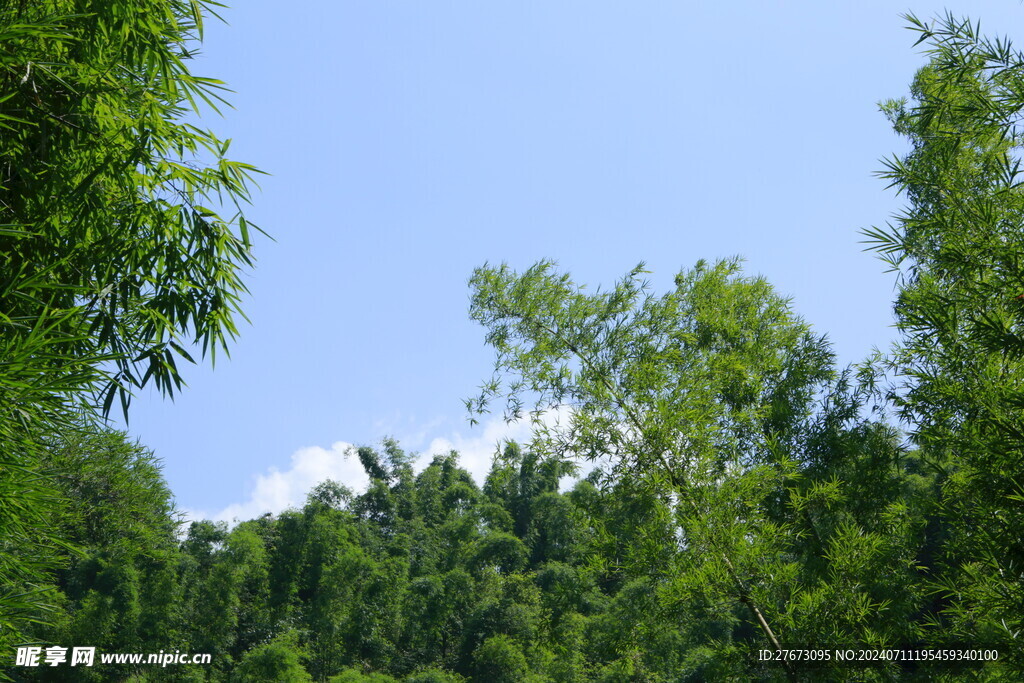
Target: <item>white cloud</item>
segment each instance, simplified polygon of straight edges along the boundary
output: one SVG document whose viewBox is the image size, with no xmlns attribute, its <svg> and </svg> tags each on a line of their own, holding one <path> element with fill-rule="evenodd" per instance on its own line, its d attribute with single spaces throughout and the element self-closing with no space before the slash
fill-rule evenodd
<svg viewBox="0 0 1024 683">
<path fill-rule="evenodd" d="M 482 432 L 477 435 L 464 435 L 459 431 L 446 438 L 434 438 L 416 463 L 417 469 L 425 468 L 431 461 L 434 455 L 445 454 L 453 450 L 458 452 L 460 466 L 470 472 L 477 483 L 482 485 L 491 467 L 495 455 L 507 441 L 513 440 L 525 443 L 531 439 L 532 429 L 528 419 L 509 424 L 499 417 L 495 417 L 482 424 Z"/>
<path fill-rule="evenodd" d="M 215 513 L 185 508 L 181 511 L 187 521 L 207 519 L 232 523 L 257 518 L 267 513 L 278 514 L 289 508 L 302 507 L 310 490 L 325 479 L 332 479 L 340 482 L 356 492 L 364 491 L 369 481 L 355 453 L 355 447 L 348 442 L 337 441 L 328 449 L 316 446 L 299 449 L 291 455 L 289 468 L 282 471 L 272 467 L 265 473 L 256 475 L 249 499 L 241 503 L 233 503 Z M 433 439 L 413 464 L 417 472 L 427 467 L 435 455 L 443 455 L 453 450 L 458 451 L 460 466 L 469 471 L 478 484 L 482 485 L 491 467 L 495 455 L 510 439 L 526 444 L 531 440 L 533 430 L 529 419 L 509 424 L 499 417 L 493 417 L 467 433 L 455 432 L 446 437 Z M 550 426 L 566 419 L 567 410 L 556 410 L 545 415 L 544 422 Z M 593 468 L 585 465 L 581 470 L 581 476 Z"/>
<path fill-rule="evenodd" d="M 183 513 L 188 520 L 209 519 L 231 523 L 256 518 L 266 513 L 277 514 L 289 508 L 302 506 L 310 489 L 326 479 L 334 479 L 355 490 L 364 490 L 368 483 L 368 479 L 350 443 L 338 441 L 328 449 L 317 446 L 308 447 L 297 450 L 291 456 L 291 467 L 284 472 L 272 467 L 266 473 L 257 475 L 249 498 L 246 502 L 229 505 L 217 513 L 209 514 L 196 510 L 184 509 Z"/>
<path fill-rule="evenodd" d="M 499 417 L 492 417 L 476 429 L 478 435 L 464 435 L 459 431 L 446 438 L 435 438 L 416 462 L 417 469 L 427 467 L 435 454 L 445 454 L 453 450 L 459 453 L 459 465 L 470 472 L 477 483 L 482 486 L 491 467 L 495 454 L 502 449 L 507 441 L 516 441 L 524 445 L 531 441 L 533 436 L 533 426 L 528 418 L 509 424 Z M 541 422 L 549 428 L 559 425 L 567 425 L 570 418 L 570 410 L 567 406 L 548 411 L 542 415 Z M 596 467 L 595 463 L 579 462 L 579 470 L 576 477 L 567 477 L 562 480 L 560 487 L 564 490 L 571 488 L 576 479 L 584 477 Z"/>
</svg>

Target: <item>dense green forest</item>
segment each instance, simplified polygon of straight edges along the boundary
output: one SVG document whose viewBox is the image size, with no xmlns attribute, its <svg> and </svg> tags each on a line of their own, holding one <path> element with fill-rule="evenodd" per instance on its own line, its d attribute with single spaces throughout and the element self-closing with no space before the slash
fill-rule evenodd
<svg viewBox="0 0 1024 683">
<path fill-rule="evenodd" d="M 905 212 L 863 236 L 898 278 L 894 312 L 901 339 L 891 351 L 850 367 L 839 367 L 829 346 L 763 278 L 745 275 L 737 261 L 701 262 L 677 275 L 672 291 L 654 293 L 639 266 L 607 289 L 588 290 L 546 261 L 523 272 L 483 265 L 471 277 L 471 310 L 495 356 L 495 374 L 466 405 L 474 417 L 492 410 L 535 422 L 534 440 L 502 447 L 482 487 L 459 465 L 458 453 L 437 455 L 424 470 L 393 440 L 355 452 L 371 482 L 364 492 L 327 480 L 311 491 L 304 507 L 239 523 L 181 522 L 154 454 L 103 424 L 112 409 L 129 413 L 131 391 L 152 384 L 171 395 L 182 386 L 177 363 L 224 349 L 234 336 L 253 229 L 242 214 L 254 168 L 227 158 L 228 144 L 184 121 L 202 103 L 217 104 L 220 83 L 189 74 L 190 49 L 215 3 L 178 0 L 0 2 L 0 650 L 12 680 L 381 681 L 1022 680 L 1024 673 L 1024 203 L 1019 176 L 1020 117 L 1024 109 L 1024 56 L 957 17 L 908 22 L 930 54 L 906 98 L 882 106 L 910 151 L 886 161 L 883 175 L 907 199 Z M 100 652 L 209 654 L 209 664 L 24 665 L 15 652 L 90 645 Z M 997 651 L 998 661 L 837 661 L 837 651 Z M 833 653 L 814 662 L 789 660 L 793 651 Z M 572 481 L 583 461 L 597 465 Z"/>
</svg>

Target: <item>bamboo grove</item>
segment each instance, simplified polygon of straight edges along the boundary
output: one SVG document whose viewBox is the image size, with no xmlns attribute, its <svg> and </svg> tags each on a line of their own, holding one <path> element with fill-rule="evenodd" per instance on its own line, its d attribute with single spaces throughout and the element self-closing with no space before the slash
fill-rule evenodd
<svg viewBox="0 0 1024 683">
<path fill-rule="evenodd" d="M 494 374 L 465 405 L 474 420 L 491 412 L 534 421 L 534 440 L 501 446 L 486 481 L 474 482 L 455 452 L 435 455 L 424 468 L 394 440 L 353 451 L 371 481 L 365 492 L 322 481 L 300 508 L 237 523 L 181 522 L 155 456 L 102 422 L 115 406 L 129 414 L 131 391 L 152 384 L 168 395 L 182 388 L 178 362 L 193 362 L 192 347 L 211 357 L 233 340 L 254 229 L 243 214 L 256 168 L 228 159 L 228 142 L 185 122 L 189 113 L 221 102 L 222 83 L 190 74 L 188 61 L 218 3 L 195 0 L 0 1 L 0 648 L 11 663 L 16 646 L 85 643 L 113 652 L 185 651 L 211 654 L 209 667 L 6 668 L 13 680 L 382 681 L 1022 680 L 1024 667 L 1024 201 L 1019 178 L 1024 55 L 951 14 L 930 22 L 905 17 L 929 57 L 905 97 L 881 107 L 910 151 L 885 160 L 881 175 L 906 200 L 904 212 L 862 236 L 896 278 L 896 345 L 856 365 L 839 367 L 829 345 L 765 279 L 744 274 L 739 260 L 696 263 L 665 294 L 651 291 L 642 264 L 605 289 L 589 290 L 547 261 L 519 273 L 504 265 L 484 265 L 470 277 L 471 314 L 494 352 Z M 998 650 L 998 661 L 768 662 L 757 655 L 797 648 L 967 648 Z"/>
</svg>

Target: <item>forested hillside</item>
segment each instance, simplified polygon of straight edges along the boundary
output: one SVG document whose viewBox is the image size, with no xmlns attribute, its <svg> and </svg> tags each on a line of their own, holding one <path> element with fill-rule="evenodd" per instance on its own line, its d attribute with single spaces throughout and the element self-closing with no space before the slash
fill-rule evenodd
<svg viewBox="0 0 1024 683">
<path fill-rule="evenodd" d="M 904 213 L 863 235 L 897 277 L 895 313 L 900 340 L 891 351 L 850 367 L 838 367 L 827 338 L 803 321 L 765 279 L 744 274 L 739 261 L 697 262 L 664 293 L 652 291 L 641 265 L 605 289 L 587 288 L 547 261 L 519 273 L 506 265 L 483 265 L 471 277 L 471 314 L 495 355 L 494 375 L 467 404 L 468 412 L 534 420 L 532 442 L 503 444 L 482 486 L 460 467 L 458 453 L 436 454 L 424 469 L 393 440 L 353 451 L 371 482 L 360 492 L 328 479 L 313 489 L 303 507 L 236 523 L 181 522 L 155 455 L 103 421 L 116 406 L 129 413 L 131 391 L 153 384 L 168 395 L 182 387 L 177 365 L 196 347 L 210 355 L 234 336 L 253 229 L 241 213 L 253 167 L 226 159 L 228 144 L 182 118 L 217 96 L 219 82 L 193 77 L 185 66 L 212 2 L 0 2 L 0 648 L 12 680 L 385 681 L 1022 680 L 1024 665 L 1024 201 L 1019 182 L 1020 115 L 1024 108 L 1024 56 L 952 16 L 931 24 L 906 18 L 931 57 L 911 86 L 911 97 L 882 107 L 910 151 L 887 161 L 884 175 L 908 202 Z M 100 653 L 209 654 L 209 663 L 69 665 L 61 648 L 92 646 Z M 845 651 L 919 653 L 901 660 L 840 661 Z M 994 662 L 921 652 L 995 652 Z M 830 653 L 796 662 L 790 652 Z"/>
<path fill-rule="evenodd" d="M 457 454 L 441 455 L 415 475 L 408 455 L 391 442 L 381 452 L 362 447 L 357 454 L 373 483 L 359 496 L 333 480 L 317 486 L 302 509 L 244 522 L 229 530 L 222 524 L 195 522 L 180 542 L 174 535 L 169 496 L 148 453 L 112 432 L 51 445 L 52 465 L 61 474 L 61 490 L 72 500 L 62 531 L 83 553 L 57 573 L 52 599 L 63 608 L 54 624 L 37 632 L 42 642 L 91 644 L 110 652 L 157 652 L 168 647 L 212 656 L 211 666 L 79 668 L 77 680 L 118 680 L 140 674 L 147 680 L 409 680 L 739 680 L 758 672 L 751 649 L 764 643 L 731 579 L 717 575 L 719 558 L 696 559 L 706 541 L 681 537 L 679 501 L 650 478 L 592 474 L 563 493 L 557 488 L 567 463 L 508 444 L 481 489 L 458 464 Z M 834 646 L 915 639 L 913 620 L 927 605 L 913 585 L 913 558 L 927 549 L 912 532 L 926 521 L 920 510 L 930 483 L 911 456 L 893 468 L 891 446 L 862 424 L 847 430 L 841 423 L 819 428 L 818 439 L 855 445 L 847 463 L 825 479 L 812 475 L 791 488 L 763 492 L 805 499 L 800 510 L 761 511 L 755 527 L 779 534 L 773 557 L 748 550 L 731 554 L 752 595 L 783 638 Z M 884 484 L 880 490 L 836 493 L 873 477 Z M 54 680 L 44 666 L 35 677 L 19 671 L 24 680 Z M 891 537 L 893 523 L 904 531 Z"/>
</svg>

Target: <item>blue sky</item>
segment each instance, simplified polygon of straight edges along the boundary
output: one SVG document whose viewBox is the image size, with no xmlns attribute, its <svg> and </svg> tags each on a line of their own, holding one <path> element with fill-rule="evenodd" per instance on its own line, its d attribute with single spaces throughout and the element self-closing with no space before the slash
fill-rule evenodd
<svg viewBox="0 0 1024 683">
<path fill-rule="evenodd" d="M 764 274 L 817 330 L 828 334 L 842 363 L 856 361 L 890 343 L 893 276 L 859 244 L 858 229 L 883 223 L 902 203 L 875 176 L 881 158 L 903 149 L 876 104 L 906 94 L 913 72 L 926 61 L 899 15 L 908 10 L 926 18 L 949 9 L 981 20 L 985 33 L 1014 35 L 1024 10 L 1015 0 L 898 4 L 887 2 L 426 2 L 310 0 L 294 3 L 248 0 L 222 12 L 229 26 L 211 20 L 194 73 L 228 81 L 235 109 L 202 121 L 232 143 L 232 156 L 268 171 L 247 215 L 277 240 L 259 240 L 245 308 L 250 318 L 228 361 L 183 369 L 189 387 L 173 402 L 143 391 L 134 402 L 129 433 L 158 454 L 180 507 L 200 515 L 246 518 L 303 502 L 307 487 L 326 475 L 359 485 L 358 465 L 343 455 L 347 444 L 375 444 L 388 435 L 423 455 L 457 446 L 475 472 L 482 473 L 504 428 L 497 422 L 470 429 L 461 404 L 490 373 L 491 354 L 467 314 L 467 280 L 475 266 L 505 261 L 521 269 L 544 257 L 554 259 L 580 282 L 606 285 L 644 260 L 656 290 L 669 288 L 674 274 L 698 260 L 741 255 L 749 273 Z"/>
</svg>

